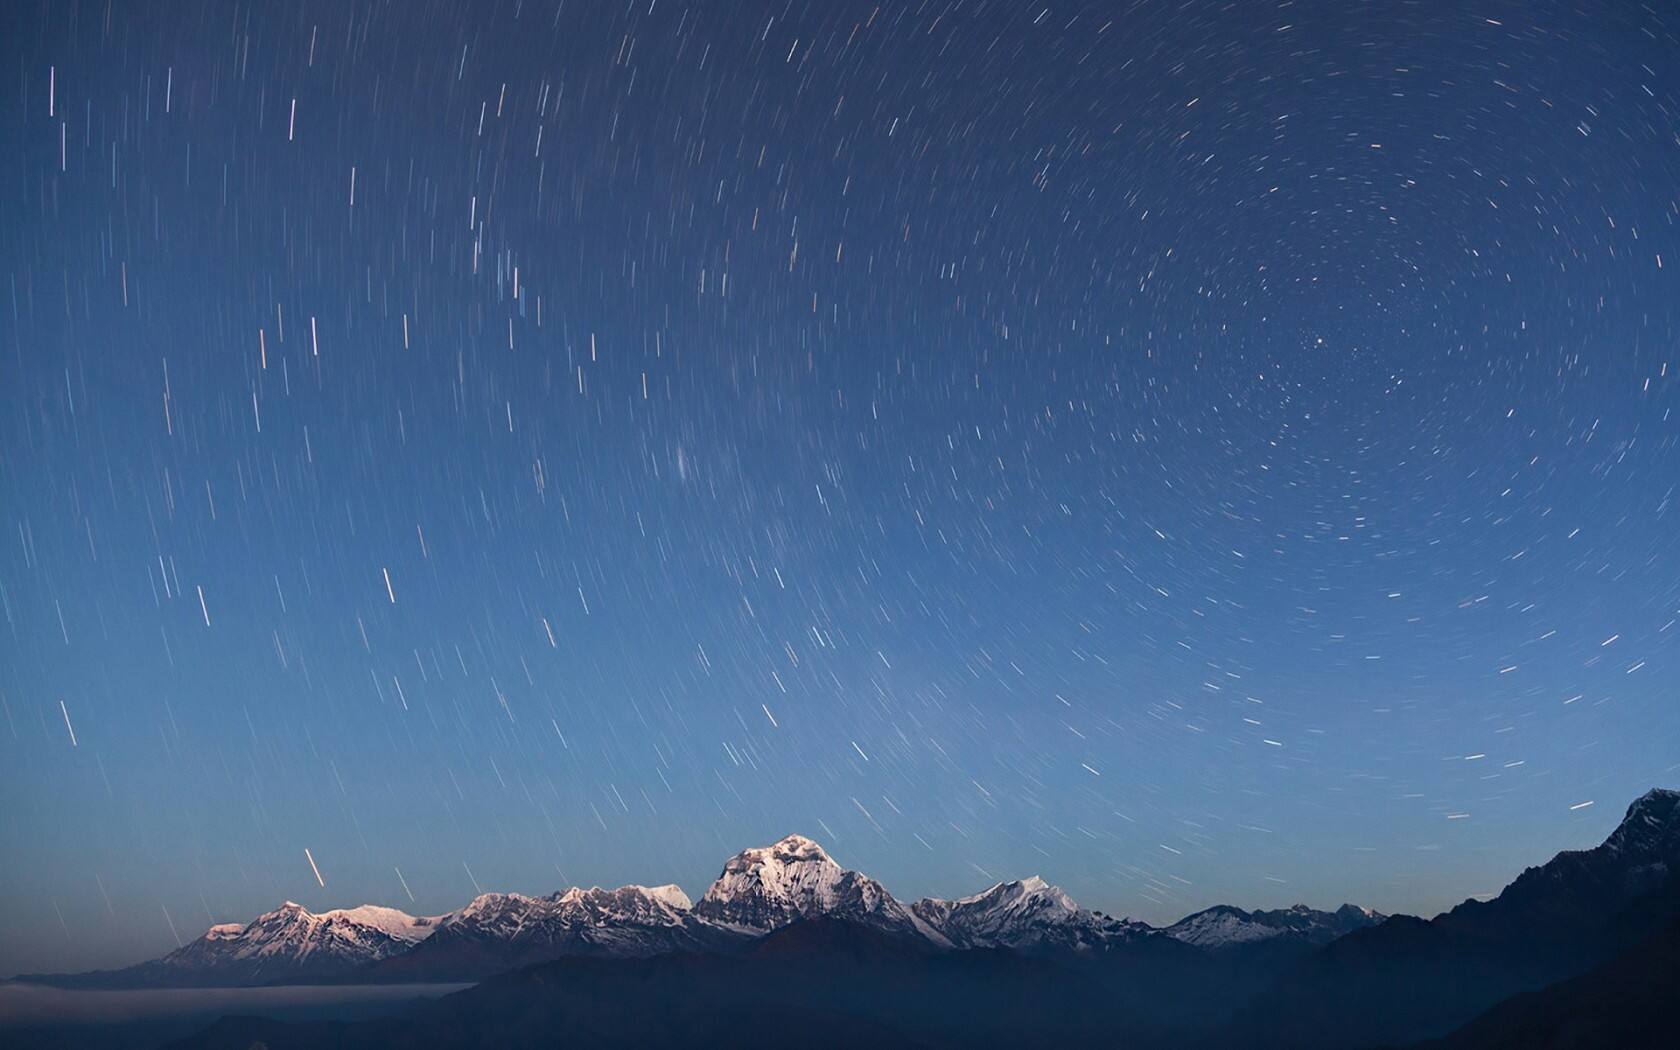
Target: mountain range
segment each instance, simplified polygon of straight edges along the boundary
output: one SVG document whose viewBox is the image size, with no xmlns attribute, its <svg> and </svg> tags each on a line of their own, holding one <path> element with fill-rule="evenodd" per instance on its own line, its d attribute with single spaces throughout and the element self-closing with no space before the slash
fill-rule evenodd
<svg viewBox="0 0 1680 1050">
<path fill-rule="evenodd" d="M 313 915 L 291 903 L 248 924 L 215 926 L 202 939 L 162 959 L 119 971 L 44 979 L 74 986 L 160 986 L 194 982 L 466 980 L 475 986 L 376 1020 L 297 1022 L 228 1017 L 175 1045 L 181 1050 L 549 1044 L 564 1035 L 580 1046 L 717 1045 L 765 1031 L 816 1046 L 1128 1045 L 1138 1047 L 1297 1047 L 1333 1050 L 1418 1044 L 1450 1050 L 1484 1047 L 1655 1047 L 1672 1045 L 1671 1003 L 1680 1001 L 1680 792 L 1654 789 L 1634 802 L 1613 834 L 1593 849 L 1566 852 L 1523 872 L 1492 900 L 1471 900 L 1429 920 L 1344 906 L 1333 911 L 1208 908 L 1163 929 L 1090 911 L 1038 877 L 999 884 L 968 898 L 901 903 L 874 879 L 841 867 L 817 843 L 797 835 L 735 855 L 697 904 L 673 886 L 567 891 L 545 897 L 487 893 L 449 915 L 421 919 L 374 907 Z"/>
<path fill-rule="evenodd" d="M 360 971 L 372 964 L 408 952 L 437 932 L 441 919 L 412 916 L 395 909 L 371 905 L 314 913 L 289 900 L 276 909 L 245 923 L 213 924 L 203 936 L 160 958 L 120 969 L 61 975 L 22 975 L 17 981 L 68 987 L 139 988 L 166 987 L 239 987 L 338 979 Z"/>
<path fill-rule="evenodd" d="M 566 957 L 644 958 L 674 952 L 729 953 L 794 922 L 825 918 L 853 923 L 942 950 L 992 948 L 1035 954 L 1105 954 L 1145 942 L 1171 940 L 1213 953 L 1245 950 L 1258 943 L 1300 951 L 1384 918 L 1376 912 L 1347 905 L 1331 913 L 1299 907 L 1277 912 L 1246 912 L 1232 907 L 1211 908 L 1164 929 L 1086 909 L 1038 876 L 999 884 L 971 897 L 900 902 L 877 880 L 839 865 L 817 842 L 792 834 L 769 846 L 746 849 L 730 858 L 698 904 L 676 886 L 571 889 L 545 896 L 486 892 L 448 915 L 420 917 L 373 905 L 314 914 L 292 901 L 245 924 L 220 924 L 174 953 L 123 969 L 64 975 L 25 975 L 21 981 L 72 987 L 206 987 L 352 981 L 399 982 L 476 980 L 519 967 Z"/>
<path fill-rule="evenodd" d="M 971 898 L 899 905 L 879 887 L 837 867 L 810 841 L 795 838 L 737 856 L 694 912 L 747 938 L 724 953 L 677 952 L 639 958 L 567 958 L 508 972 L 393 1017 L 353 1023 L 292 1024 L 230 1017 L 175 1045 L 174 1050 L 277 1050 L 321 1046 L 428 1048 L 478 1045 L 709 1046 L 773 1039 L 810 1047 L 873 1045 L 926 1047 L 1108 1045 L 1157 1048 L 1296 1047 L 1348 1050 L 1422 1043 L 1418 1050 L 1650 1048 L 1674 1046 L 1673 1004 L 1680 1001 L 1680 793 L 1658 790 L 1636 800 L 1615 832 L 1594 849 L 1566 852 L 1520 875 L 1493 900 L 1467 902 L 1432 920 L 1378 916 L 1357 908 L 1255 912 L 1216 906 L 1161 930 L 1088 912 L 1039 879 L 1001 884 Z M 1304 943 L 1291 958 L 1261 946 Z"/>
</svg>

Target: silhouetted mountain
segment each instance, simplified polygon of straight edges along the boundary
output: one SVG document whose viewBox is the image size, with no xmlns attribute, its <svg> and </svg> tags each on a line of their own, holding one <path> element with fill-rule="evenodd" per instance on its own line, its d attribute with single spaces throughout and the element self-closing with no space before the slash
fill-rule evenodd
<svg viewBox="0 0 1680 1050">
<path fill-rule="evenodd" d="M 1443 1039 L 1420 1045 L 1416 1050 L 1635 1050 L 1673 1047 L 1680 1038 L 1675 1005 L 1680 1002 L 1680 922 L 1672 923 L 1660 933 L 1581 976 L 1509 999 Z"/>
<path fill-rule="evenodd" d="M 355 1024 L 291 1026 L 249 1018 L 225 1020 L 198 1036 L 173 1045 L 180 1050 L 247 1050 L 259 1041 L 270 1050 L 309 1047 L 415 1048 L 565 1044 L 585 1046 L 711 1046 L 776 1041 L 808 1046 L 985 1046 L 1064 1045 L 1122 1038 L 1161 1044 L 1171 1032 L 1193 1028 L 1200 1015 L 1175 1002 L 1171 1011 L 1155 1005 L 1155 989 L 1127 971 L 1109 971 L 1101 965 L 1068 965 L 1003 950 L 940 951 L 926 941 L 843 920 L 821 917 L 788 924 L 737 955 L 708 957 L 681 953 L 649 959 L 562 960 L 507 974 L 415 1010 L 401 1018 Z M 1177 973 L 1171 979 L 1186 987 L 1196 983 Z"/>
<path fill-rule="evenodd" d="M 1680 914 L 1680 793 L 1655 789 L 1633 802 L 1620 826 L 1597 848 L 1559 853 L 1551 862 L 1526 870 L 1492 901 L 1468 901 L 1431 921 L 1401 916 L 1347 935 L 1307 958 L 1236 1018 L 1228 1032 L 1255 1046 L 1317 1047 L 1402 1043 L 1443 1035 L 1502 1000 L 1581 973 L 1623 951 Z"/>
<path fill-rule="evenodd" d="M 901 963 L 926 959 L 942 950 L 922 938 L 891 934 L 877 928 L 834 917 L 819 916 L 792 923 L 754 942 L 742 953 L 743 957 L 755 960 L 815 961 L 826 964 L 849 965 L 869 965 L 879 963 Z"/>
</svg>

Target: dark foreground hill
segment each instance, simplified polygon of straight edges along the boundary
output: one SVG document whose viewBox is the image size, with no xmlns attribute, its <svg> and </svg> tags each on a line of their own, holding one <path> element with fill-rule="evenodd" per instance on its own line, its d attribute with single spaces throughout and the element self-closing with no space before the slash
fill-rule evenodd
<svg viewBox="0 0 1680 1050">
<path fill-rule="evenodd" d="M 1656 1050 L 1680 1044 L 1680 924 L 1678 920 L 1654 937 L 1584 975 L 1507 1000 L 1441 1041 L 1429 1042 L 1417 1050 Z"/>
<path fill-rule="evenodd" d="M 567 959 L 496 978 L 397 1018 L 351 1024 L 286 1025 L 252 1018 L 227 1018 L 200 1035 L 173 1045 L 180 1050 L 301 1050 L 306 1047 L 409 1048 L 547 1046 L 696 1046 L 788 1042 L 804 1047 L 1070 1045 L 1123 1038 L 1157 1046 L 1217 1019 L 1195 990 L 1216 991 L 1206 956 L 1166 939 L 1143 954 L 1067 963 L 1000 950 L 938 951 L 911 939 L 841 920 L 815 919 L 790 925 L 765 937 L 743 955 L 705 956 L 682 953 L 647 959 Z"/>
<path fill-rule="evenodd" d="M 1618 828 L 1597 848 L 1562 852 L 1543 865 L 1526 870 L 1492 901 L 1468 901 L 1432 920 L 1398 917 L 1340 938 L 1285 972 L 1279 982 L 1243 1009 L 1221 1033 L 1221 1042 L 1258 1047 L 1323 1048 L 1396 1045 L 1444 1036 L 1505 999 L 1580 975 L 1629 951 L 1680 916 L 1680 792 L 1655 789 L 1632 803 Z"/>
</svg>

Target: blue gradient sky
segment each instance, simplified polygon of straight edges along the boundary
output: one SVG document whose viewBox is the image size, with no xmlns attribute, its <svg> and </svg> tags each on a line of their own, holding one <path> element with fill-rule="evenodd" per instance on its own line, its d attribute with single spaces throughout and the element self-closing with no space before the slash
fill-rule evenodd
<svg viewBox="0 0 1680 1050">
<path fill-rule="evenodd" d="M 437 914 L 484 890 L 677 881 L 697 896 L 732 851 L 801 830 L 908 899 L 1040 872 L 1091 907 L 1163 922 L 1217 901 L 1432 912 L 1609 831 L 1634 795 L 1680 779 L 1680 417 L 1680 16 L 1624 4 L 1178 5 L 530 3 L 6 6 L 0 103 L 0 550 L 0 973 L 123 964 L 292 898 L 319 909 L 375 901 Z"/>
</svg>

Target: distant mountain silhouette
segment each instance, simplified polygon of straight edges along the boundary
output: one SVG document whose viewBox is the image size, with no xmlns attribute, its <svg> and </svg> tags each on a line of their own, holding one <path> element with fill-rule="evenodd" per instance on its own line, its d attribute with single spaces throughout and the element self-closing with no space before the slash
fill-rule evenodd
<svg viewBox="0 0 1680 1050">
<path fill-rule="evenodd" d="M 1187 917 L 1162 931 L 1169 936 L 1230 960 L 1233 964 L 1273 967 L 1298 959 L 1347 934 L 1380 923 L 1387 917 L 1368 908 L 1345 904 L 1333 912 L 1317 911 L 1300 904 L 1287 909 L 1248 912 L 1228 905 L 1218 905 Z"/>
<path fill-rule="evenodd" d="M 1664 928 L 1680 911 L 1680 791 L 1653 790 L 1631 804 L 1620 826 L 1598 848 L 1560 853 L 1546 864 L 1526 870 L 1492 901 L 1467 901 L 1432 921 L 1400 916 L 1340 938 L 1288 971 L 1279 983 L 1238 1014 L 1223 1035 L 1253 1046 L 1326 1047 L 1398 1044 L 1442 1036 L 1502 1000 L 1583 973 Z"/>
<path fill-rule="evenodd" d="M 1680 921 L 1673 922 L 1659 934 L 1583 975 L 1508 999 L 1444 1039 L 1420 1045 L 1416 1050 L 1653 1050 L 1674 1047 L 1680 1038 L 1676 1004 L 1680 1002 Z"/>
<path fill-rule="evenodd" d="M 1118 1033 L 1153 1043 L 1166 1039 L 1169 1031 L 1197 1028 L 1207 1011 L 1197 1011 L 1187 991 L 1209 975 L 1196 951 L 1174 944 L 1176 960 L 1140 959 L 1133 964 L 1062 964 L 1001 949 L 942 951 L 919 939 L 844 920 L 819 917 L 786 925 L 736 955 L 706 956 L 683 953 L 644 959 L 566 959 L 503 975 L 394 1019 L 347 1024 L 285 1025 L 252 1018 L 231 1018 L 172 1046 L 178 1050 L 289 1050 L 307 1047 L 426 1048 L 539 1045 L 552 1040 L 580 1046 L 716 1046 L 788 1041 L 802 1047 L 1067 1045 L 1112 1039 Z M 1171 1022 L 1162 1023 L 1160 1006 L 1172 999 Z"/>
</svg>

